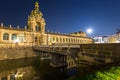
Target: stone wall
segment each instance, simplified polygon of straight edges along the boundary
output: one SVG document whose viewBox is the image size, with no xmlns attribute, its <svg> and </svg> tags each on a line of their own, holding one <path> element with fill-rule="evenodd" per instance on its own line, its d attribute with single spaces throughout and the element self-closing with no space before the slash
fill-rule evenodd
<svg viewBox="0 0 120 80">
<path fill-rule="evenodd" d="M 96 62 L 99 63 L 97 62 L 103 63 L 107 63 L 116 62 L 120 61 L 120 43 L 115 43 L 117 44 L 113 43 L 115 44 L 81 44 L 80 46 L 80 50 L 78 54 L 79 58 L 82 59 L 86 60 L 87 61 Z"/>
<path fill-rule="evenodd" d="M 33 52 L 32 47 L 16 47 L 12 48 L 12 47 L 7 48 L 3 47 L 4 48 L 0 48 L 0 60 L 13 59 L 27 58 L 36 56 L 34 50 Z"/>
</svg>

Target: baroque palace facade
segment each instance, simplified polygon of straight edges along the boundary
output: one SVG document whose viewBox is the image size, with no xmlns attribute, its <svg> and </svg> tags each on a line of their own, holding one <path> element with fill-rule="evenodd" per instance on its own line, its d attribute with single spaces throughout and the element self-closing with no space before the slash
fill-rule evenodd
<svg viewBox="0 0 120 80">
<path fill-rule="evenodd" d="M 31 12 L 28 18 L 27 25 L 24 29 L 20 29 L 19 26 L 16 28 L 11 26 L 11 25 L 8 27 L 6 27 L 2 24 L 4 23 L 1 23 L 0 28 L 0 45 L 5 44 L 7 44 L 6 47 L 8 44 L 13 45 L 22 45 L 20 46 L 24 45 L 28 46 L 39 45 L 44 45 L 61 44 L 89 44 L 93 42 L 93 40 L 91 38 L 87 37 L 86 33 L 82 32 L 83 31 L 77 32 L 76 32 L 68 34 L 64 34 L 56 33 L 46 32 L 45 30 L 45 26 L 46 24 L 42 14 L 40 10 L 39 12 L 39 3 L 37 2 L 36 1 L 34 9 Z"/>
</svg>

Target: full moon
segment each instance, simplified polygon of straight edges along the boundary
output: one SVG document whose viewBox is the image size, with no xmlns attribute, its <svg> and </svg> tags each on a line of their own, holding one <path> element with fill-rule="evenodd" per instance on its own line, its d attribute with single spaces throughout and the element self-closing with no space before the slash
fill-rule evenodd
<svg viewBox="0 0 120 80">
<path fill-rule="evenodd" d="M 86 32 L 89 34 L 90 34 L 94 31 L 90 28 L 88 28 Z"/>
</svg>

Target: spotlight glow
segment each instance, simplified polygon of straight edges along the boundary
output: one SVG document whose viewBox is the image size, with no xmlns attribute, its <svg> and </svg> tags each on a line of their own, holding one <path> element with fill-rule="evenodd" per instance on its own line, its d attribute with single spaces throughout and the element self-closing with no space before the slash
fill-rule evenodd
<svg viewBox="0 0 120 80">
<path fill-rule="evenodd" d="M 19 39 L 17 39 L 13 42 L 18 43 L 20 42 Z"/>
</svg>

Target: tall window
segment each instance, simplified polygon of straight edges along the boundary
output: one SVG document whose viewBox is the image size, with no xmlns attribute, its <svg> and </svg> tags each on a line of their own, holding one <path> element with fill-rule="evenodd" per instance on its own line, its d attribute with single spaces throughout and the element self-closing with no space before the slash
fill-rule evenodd
<svg viewBox="0 0 120 80">
<path fill-rule="evenodd" d="M 60 42 L 62 42 L 62 39 L 60 37 Z"/>
<path fill-rule="evenodd" d="M 35 42 L 37 42 L 37 37 L 35 37 Z"/>
<path fill-rule="evenodd" d="M 39 31 L 39 27 L 37 25 L 36 27 L 36 31 Z"/>
<path fill-rule="evenodd" d="M 9 34 L 8 33 L 4 33 L 3 36 L 3 40 L 9 40 Z"/>
<path fill-rule="evenodd" d="M 38 24 L 36 27 L 36 31 L 40 31 L 40 26 Z"/>
<path fill-rule="evenodd" d="M 55 39 L 53 36 L 53 41 L 54 43 Z"/>
<path fill-rule="evenodd" d="M 64 44 L 65 40 L 63 37 L 63 42 Z"/>
<path fill-rule="evenodd" d="M 22 42 L 24 41 L 24 36 L 18 36 L 19 41 Z"/>
<path fill-rule="evenodd" d="M 58 38 L 56 38 L 56 42 L 58 42 Z"/>
<path fill-rule="evenodd" d="M 16 34 L 12 34 L 12 40 L 16 40 L 17 39 L 17 35 Z"/>
</svg>

